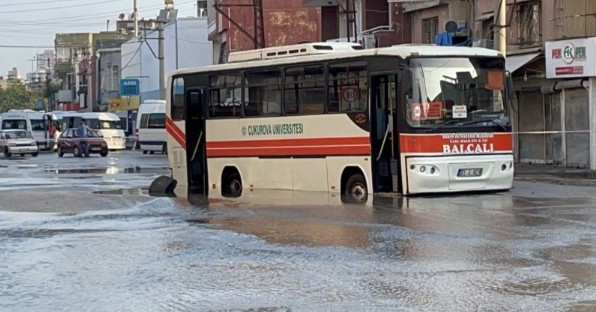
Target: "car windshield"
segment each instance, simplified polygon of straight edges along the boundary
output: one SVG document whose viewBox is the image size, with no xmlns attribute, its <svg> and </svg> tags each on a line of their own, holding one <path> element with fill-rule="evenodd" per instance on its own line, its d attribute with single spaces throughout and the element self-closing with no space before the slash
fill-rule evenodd
<svg viewBox="0 0 596 312">
<path fill-rule="evenodd" d="M 505 87 L 504 62 L 501 58 L 435 57 L 431 58 L 409 58 L 407 75 L 410 79 L 405 79 L 405 99 L 408 123 L 411 127 L 437 129 L 444 127 L 454 127 L 471 125 L 476 126 L 506 126 L 509 122 L 504 109 L 504 91 Z"/>
<path fill-rule="evenodd" d="M 97 131 L 90 129 L 89 130 L 87 133 L 87 136 L 90 137 L 100 137 L 100 135 Z"/>
<path fill-rule="evenodd" d="M 5 138 L 8 139 L 16 139 L 31 138 L 31 136 L 29 132 L 27 131 L 8 131 L 6 132 L 5 133 Z"/>
</svg>

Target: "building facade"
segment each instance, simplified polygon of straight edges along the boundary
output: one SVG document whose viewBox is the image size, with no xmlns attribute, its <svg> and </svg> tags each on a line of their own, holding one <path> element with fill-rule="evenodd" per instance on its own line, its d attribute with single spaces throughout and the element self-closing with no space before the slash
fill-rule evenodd
<svg viewBox="0 0 596 312">
<path fill-rule="evenodd" d="M 226 63 L 230 52 L 254 49 L 256 45 L 255 30 L 255 8 L 251 5 L 259 1 L 262 5 L 262 35 L 265 47 L 295 44 L 302 42 L 313 42 L 322 40 L 320 8 L 303 7 L 302 0 L 271 0 L 263 1 L 241 0 L 208 0 L 206 5 L 209 24 L 209 40 L 213 42 L 213 63 Z"/>
</svg>

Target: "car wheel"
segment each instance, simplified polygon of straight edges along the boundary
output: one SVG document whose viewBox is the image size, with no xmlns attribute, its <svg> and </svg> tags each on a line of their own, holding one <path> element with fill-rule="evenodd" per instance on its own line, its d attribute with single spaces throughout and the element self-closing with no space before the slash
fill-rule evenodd
<svg viewBox="0 0 596 312">
<path fill-rule="evenodd" d="M 63 157 L 64 153 L 64 152 L 61 147 L 58 147 L 58 151 L 57 152 L 59 157 Z"/>
<path fill-rule="evenodd" d="M 79 148 L 76 145 L 73 150 L 73 153 L 74 157 L 80 157 L 81 155 Z"/>
<path fill-rule="evenodd" d="M 5 157 L 11 157 L 11 153 L 9 152 L 8 147 L 5 147 L 4 152 Z"/>
<path fill-rule="evenodd" d="M 33 157 L 37 157 L 38 156 L 38 152 L 35 152 L 31 154 Z"/>
<path fill-rule="evenodd" d="M 106 157 L 108 154 L 107 150 L 106 152 L 101 152 L 100 155 L 102 157 Z"/>
<path fill-rule="evenodd" d="M 24 157 L 26 155 L 23 153 L 19 155 L 22 157 Z"/>
<path fill-rule="evenodd" d="M 147 151 L 145 150 L 143 150 L 143 154 L 147 154 Z"/>
</svg>

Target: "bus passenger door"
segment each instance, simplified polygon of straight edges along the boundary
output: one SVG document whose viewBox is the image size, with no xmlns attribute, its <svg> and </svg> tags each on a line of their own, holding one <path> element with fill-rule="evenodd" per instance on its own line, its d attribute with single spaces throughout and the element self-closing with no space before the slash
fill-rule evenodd
<svg viewBox="0 0 596 312">
<path fill-rule="evenodd" d="M 394 147 L 394 124 L 395 94 L 396 74 L 386 74 L 384 75 L 376 75 L 371 77 L 371 104 L 370 109 L 371 113 L 371 136 L 373 187 L 373 192 L 393 192 L 394 186 L 392 167 L 392 159 L 395 154 Z"/>
<path fill-rule="evenodd" d="M 186 145 L 188 177 L 189 194 L 208 195 L 208 187 L 207 182 L 208 180 L 207 171 L 205 139 L 205 115 L 204 96 L 206 92 L 200 89 L 189 89 L 186 94 L 187 103 L 186 120 Z"/>
</svg>

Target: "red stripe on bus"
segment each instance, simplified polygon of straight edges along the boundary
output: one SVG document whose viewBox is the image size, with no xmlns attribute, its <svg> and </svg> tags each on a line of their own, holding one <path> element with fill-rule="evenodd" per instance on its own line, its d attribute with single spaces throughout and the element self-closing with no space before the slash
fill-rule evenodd
<svg viewBox="0 0 596 312">
<path fill-rule="evenodd" d="M 166 120 L 166 129 L 169 135 L 175 139 L 181 146 L 181 147 L 186 148 L 186 144 L 185 137 L 184 133 L 181 131 L 171 119 L 167 117 Z"/>
<path fill-rule="evenodd" d="M 366 156 L 370 155 L 370 146 L 351 146 L 346 145 L 342 146 L 305 146 L 283 147 L 239 148 L 233 148 L 219 149 L 207 148 L 207 157 L 249 157 L 272 156 Z"/>
<path fill-rule="evenodd" d="M 512 133 L 447 133 L 443 134 L 400 134 L 400 151 L 403 153 L 430 153 L 453 154 L 470 154 L 488 152 L 512 152 Z"/>
<path fill-rule="evenodd" d="M 213 141 L 207 142 L 207 149 L 214 148 L 247 148 L 278 147 L 298 147 L 321 146 L 332 146 L 355 145 L 363 145 L 370 146 L 370 141 L 368 137 L 333 137 L 331 138 L 315 138 L 287 139 L 265 140 L 257 140 Z"/>
<path fill-rule="evenodd" d="M 236 156 L 240 157 L 257 156 L 317 156 L 326 155 L 330 156 L 351 155 L 370 155 L 370 143 L 368 137 L 337 137 L 333 138 L 284 139 L 270 140 L 218 141 L 207 142 L 207 157 L 232 157 Z"/>
</svg>

